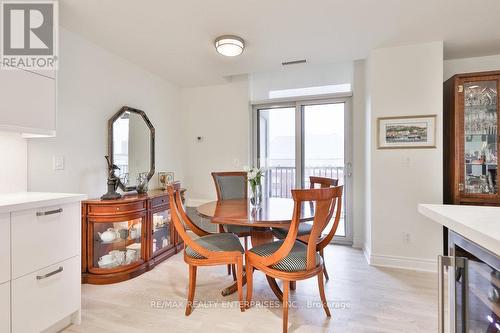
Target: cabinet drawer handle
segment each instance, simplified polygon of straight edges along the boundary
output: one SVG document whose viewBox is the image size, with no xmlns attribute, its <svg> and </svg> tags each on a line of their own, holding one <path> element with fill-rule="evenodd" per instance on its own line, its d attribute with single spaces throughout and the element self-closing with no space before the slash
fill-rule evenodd
<svg viewBox="0 0 500 333">
<path fill-rule="evenodd" d="M 63 209 L 61 208 L 53 210 L 48 211 L 40 212 L 38 212 L 36 214 L 36 216 L 44 216 L 51 215 L 59 213 L 62 213 L 63 211 Z"/>
<path fill-rule="evenodd" d="M 55 270 L 44 275 L 37 275 L 36 278 L 38 280 L 46 279 L 47 278 L 57 274 L 63 271 L 63 267 L 61 265 L 59 268 Z"/>
</svg>

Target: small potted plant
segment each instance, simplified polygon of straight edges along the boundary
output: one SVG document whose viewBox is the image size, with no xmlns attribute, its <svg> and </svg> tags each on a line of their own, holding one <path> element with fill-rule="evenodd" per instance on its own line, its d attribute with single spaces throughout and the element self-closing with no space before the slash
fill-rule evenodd
<svg viewBox="0 0 500 333">
<path fill-rule="evenodd" d="M 261 206 L 262 202 L 262 179 L 264 176 L 264 169 L 260 168 L 245 168 L 245 171 L 247 171 L 247 178 L 250 185 L 250 202 L 253 207 L 257 208 Z"/>
</svg>

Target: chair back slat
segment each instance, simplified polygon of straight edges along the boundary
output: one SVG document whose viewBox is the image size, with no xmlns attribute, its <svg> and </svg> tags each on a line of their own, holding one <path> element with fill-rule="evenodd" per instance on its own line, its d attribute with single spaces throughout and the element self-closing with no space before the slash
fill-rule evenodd
<svg viewBox="0 0 500 333">
<path fill-rule="evenodd" d="M 180 215 L 180 218 L 190 231 L 194 232 L 198 237 L 199 237 L 211 234 L 211 233 L 204 230 L 194 223 L 191 219 L 187 214 L 182 203 L 182 201 L 179 190 L 174 190 L 174 198 L 178 214 Z"/>
<path fill-rule="evenodd" d="M 320 240 L 321 233 L 326 227 L 337 208 L 337 213 L 335 217 L 334 226 L 328 235 L 334 235 L 340 219 L 340 214 L 343 186 L 328 187 L 317 189 L 292 190 L 292 196 L 294 200 L 294 215 L 291 226 L 298 225 L 301 210 L 304 202 L 311 202 L 314 206 L 314 214 L 312 230 L 308 237 L 307 248 L 307 254 L 306 269 L 313 269 L 316 265 L 316 253 L 325 246 L 328 244 L 324 242 L 325 238 Z M 296 234 L 291 236 L 290 231 L 286 238 L 296 238 Z M 319 245 L 324 246 L 319 249 Z"/>
<path fill-rule="evenodd" d="M 309 177 L 310 183 L 310 188 L 312 189 L 317 187 L 314 185 L 319 185 L 320 188 L 326 188 L 334 186 L 338 186 L 338 179 L 329 178 L 325 177 L 311 176 Z"/>
<path fill-rule="evenodd" d="M 217 195 L 217 200 L 239 199 L 243 199 L 247 198 L 247 172 L 234 171 L 236 172 L 213 172 L 212 175 L 215 184 Z"/>
<path fill-rule="evenodd" d="M 167 189 L 169 195 L 169 199 L 171 215 L 172 221 L 175 229 L 183 241 L 185 246 L 189 247 L 204 257 L 208 258 L 214 255 L 214 252 L 206 249 L 193 240 L 191 236 L 188 234 L 184 225 L 185 224 L 191 229 L 199 229 L 187 216 L 187 214 L 183 214 L 188 218 L 183 219 L 180 211 L 184 210 L 181 199 L 179 191 L 173 187 L 169 185 Z"/>
<path fill-rule="evenodd" d="M 322 237 L 317 244 L 316 248 L 317 252 L 323 249 L 330 243 L 334 236 L 338 228 L 341 216 L 342 210 L 342 192 L 339 197 L 333 202 L 333 204 L 330 215 L 328 218 L 328 222 L 330 221 L 335 211 L 335 215 L 334 222 L 332 226 L 332 227 L 326 236 Z"/>
</svg>

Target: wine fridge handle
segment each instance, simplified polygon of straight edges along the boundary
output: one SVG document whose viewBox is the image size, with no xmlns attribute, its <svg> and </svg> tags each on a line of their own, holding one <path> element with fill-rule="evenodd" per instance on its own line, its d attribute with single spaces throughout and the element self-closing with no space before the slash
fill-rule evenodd
<svg viewBox="0 0 500 333">
<path fill-rule="evenodd" d="M 438 255 L 438 333 L 444 333 L 444 264 L 443 257 L 442 255 Z"/>
</svg>

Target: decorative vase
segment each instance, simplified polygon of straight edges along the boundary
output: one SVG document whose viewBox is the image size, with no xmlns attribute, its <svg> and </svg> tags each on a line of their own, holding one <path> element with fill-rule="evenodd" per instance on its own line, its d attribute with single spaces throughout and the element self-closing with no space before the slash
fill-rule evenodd
<svg viewBox="0 0 500 333">
<path fill-rule="evenodd" d="M 251 191 L 250 202 L 251 206 L 255 208 L 259 208 L 261 206 L 262 202 L 262 188 L 261 184 L 251 184 Z"/>
</svg>

